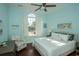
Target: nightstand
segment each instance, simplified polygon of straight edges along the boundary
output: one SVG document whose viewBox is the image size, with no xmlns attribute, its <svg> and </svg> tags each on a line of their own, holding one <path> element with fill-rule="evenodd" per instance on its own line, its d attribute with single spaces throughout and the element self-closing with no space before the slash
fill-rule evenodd
<svg viewBox="0 0 79 59">
<path fill-rule="evenodd" d="M 16 54 L 16 47 L 14 41 L 6 41 L 6 46 L 0 46 L 0 56 L 15 56 Z"/>
<path fill-rule="evenodd" d="M 79 42 L 76 42 L 76 55 L 79 55 Z"/>
</svg>

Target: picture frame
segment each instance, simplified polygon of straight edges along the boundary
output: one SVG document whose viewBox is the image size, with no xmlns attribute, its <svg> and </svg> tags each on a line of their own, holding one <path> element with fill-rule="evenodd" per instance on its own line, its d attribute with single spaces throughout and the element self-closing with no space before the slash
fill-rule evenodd
<svg viewBox="0 0 79 59">
<path fill-rule="evenodd" d="M 72 27 L 72 23 L 61 23 L 63 24 L 58 24 L 57 27 L 59 29 L 71 29 Z"/>
<path fill-rule="evenodd" d="M 47 28 L 47 24 L 45 22 L 44 24 L 44 28 Z"/>
<path fill-rule="evenodd" d="M 0 20 L 0 34 L 1 36 L 3 31 L 2 24 L 2 20 Z"/>
</svg>

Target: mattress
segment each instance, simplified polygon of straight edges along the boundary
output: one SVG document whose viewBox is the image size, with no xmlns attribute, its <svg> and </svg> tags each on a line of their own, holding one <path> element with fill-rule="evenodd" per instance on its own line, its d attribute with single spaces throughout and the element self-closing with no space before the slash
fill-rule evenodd
<svg viewBox="0 0 79 59">
<path fill-rule="evenodd" d="M 34 43 L 33 44 L 34 46 L 42 56 L 57 56 L 62 55 L 67 52 L 71 50 L 73 51 L 75 48 L 75 41 L 71 41 L 65 42 L 55 40 L 47 38 L 43 37 L 45 38 L 40 38 L 34 39 Z"/>
</svg>

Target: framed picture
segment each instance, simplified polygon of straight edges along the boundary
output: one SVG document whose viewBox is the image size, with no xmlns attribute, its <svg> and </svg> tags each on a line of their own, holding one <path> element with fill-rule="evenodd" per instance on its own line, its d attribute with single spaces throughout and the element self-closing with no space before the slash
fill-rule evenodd
<svg viewBox="0 0 79 59">
<path fill-rule="evenodd" d="M 61 23 L 63 24 L 58 24 L 57 27 L 59 29 L 71 29 L 72 27 L 72 23 Z"/>
<path fill-rule="evenodd" d="M 0 23 L 2 23 L 2 20 L 0 20 Z"/>
<path fill-rule="evenodd" d="M 1 36 L 3 31 L 2 24 L 2 20 L 0 20 L 0 34 Z"/>
<path fill-rule="evenodd" d="M 44 24 L 44 28 L 47 28 L 47 24 L 45 22 Z"/>
<path fill-rule="evenodd" d="M 2 34 L 3 30 L 1 28 L 0 31 L 0 36 Z"/>
</svg>

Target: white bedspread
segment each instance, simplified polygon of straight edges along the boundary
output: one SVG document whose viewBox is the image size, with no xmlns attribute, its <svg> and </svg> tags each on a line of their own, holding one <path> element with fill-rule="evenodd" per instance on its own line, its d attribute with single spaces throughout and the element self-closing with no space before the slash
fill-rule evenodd
<svg viewBox="0 0 79 59">
<path fill-rule="evenodd" d="M 46 38 L 36 38 L 38 39 L 34 39 L 34 45 L 35 47 L 41 55 L 48 56 L 58 56 L 63 54 L 68 51 L 72 49 L 75 49 L 75 41 L 70 41 L 66 42 L 58 41 L 52 39 Z"/>
</svg>

